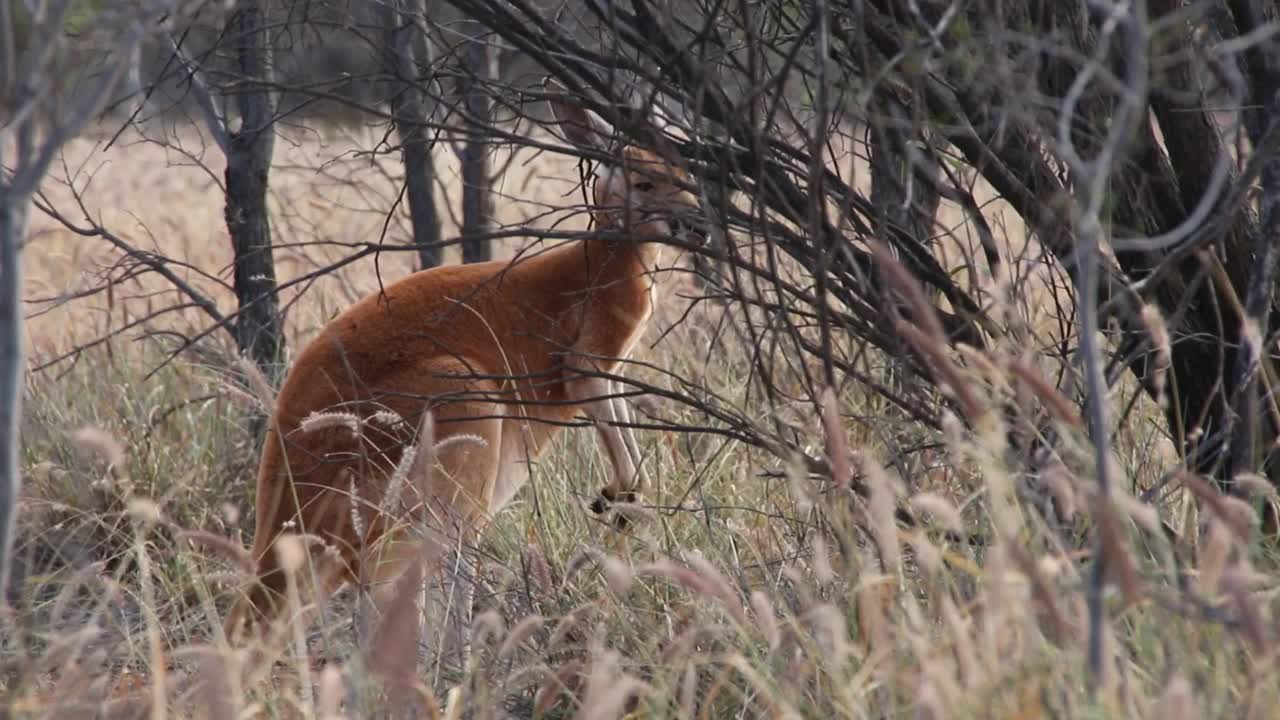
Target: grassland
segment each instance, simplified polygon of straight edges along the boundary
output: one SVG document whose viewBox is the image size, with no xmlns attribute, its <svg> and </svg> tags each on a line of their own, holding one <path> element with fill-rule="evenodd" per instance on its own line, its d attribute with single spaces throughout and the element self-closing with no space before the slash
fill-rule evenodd
<svg viewBox="0 0 1280 720">
<path fill-rule="evenodd" d="M 1087 563 L 1095 545 L 1070 546 L 1018 497 L 999 433 L 935 433 L 916 427 L 872 395 L 850 386 L 838 398 L 847 422 L 824 430 L 814 407 L 790 407 L 788 420 L 818 443 L 838 432 L 854 448 L 858 470 L 877 491 L 869 505 L 831 501 L 824 488 L 778 459 L 705 434 L 644 432 L 653 506 L 626 536 L 609 530 L 584 508 L 604 472 L 589 433 L 569 431 L 534 468 L 532 481 L 483 539 L 474 660 L 464 678 L 438 685 L 411 678 L 443 715 L 485 717 L 839 717 L 860 718 L 1271 717 L 1280 700 L 1275 670 L 1274 564 L 1216 515 L 1184 522 L 1175 493 L 1162 507 L 1183 534 L 1176 546 L 1145 530 L 1152 518 L 1134 502 L 1118 502 L 1119 532 L 1109 549 L 1120 572 L 1106 597 L 1104 684 L 1093 689 L 1085 672 Z M 325 617 L 281 647 L 281 664 L 253 670 L 224 645 L 217 628 L 240 577 L 234 554 L 207 538 L 247 545 L 255 441 L 246 431 L 247 411 L 266 401 L 228 383 L 228 345 L 220 335 L 166 363 L 172 336 L 133 331 L 31 374 L 23 433 L 27 481 L 22 509 L 22 599 L 4 642 L 3 702 L 16 718 L 129 714 L 156 697 L 177 717 L 367 717 L 405 695 L 388 695 L 353 644 L 350 593 L 331 599 Z M 71 144 L 64 163 L 79 192 L 51 177 L 47 198 L 70 215 L 78 193 L 93 218 L 138 247 L 180 260 L 180 277 L 224 308 L 233 307 L 217 150 L 182 128 L 166 148 L 126 134 L 107 151 L 100 136 Z M 395 194 L 395 158 L 369 158 L 376 131 L 298 129 L 280 142 L 271 186 L 280 276 L 293 279 L 379 239 Z M 36 213 L 27 254 L 31 360 L 36 367 L 182 299 L 155 277 L 119 279 L 118 253 L 100 239 L 75 235 Z M 641 360 L 699 383 L 748 417 L 769 412 L 749 385 L 750 358 L 719 338 L 716 309 L 688 309 L 687 280 L 674 273 Z M 360 260 L 286 298 L 289 345 L 295 349 L 347 302 L 412 269 L 410 254 L 390 252 Z M 550 227 L 578 175 L 567 160 L 521 154 L 503 177 L 499 222 Z M 1168 446 L 1148 410 L 1136 414 L 1117 437 L 1114 459 L 1131 492 L 1151 484 L 1172 466 Z M 885 500 L 894 498 L 927 512 L 937 526 L 989 531 L 994 517 L 1017 542 L 980 546 L 950 543 L 936 529 L 895 529 Z M 1066 429 L 1067 458 L 1056 499 L 1077 508 L 1078 529 L 1089 526 L 1092 498 L 1083 439 Z M 1173 552 L 1199 559 L 1189 577 L 1204 605 L 1189 603 L 1175 582 Z M 155 328 L 197 333 L 209 320 L 190 308 L 157 318 Z M 1024 298 L 1026 319 L 1052 339 L 1044 287 Z M 1011 251 L 1025 248 L 1021 228 L 993 202 L 990 210 Z M 442 205 L 457 207 L 456 165 L 441 153 Z M 934 454 L 891 457 L 903 438 L 939 444 Z M 703 425 L 694 411 L 668 404 L 659 407 L 668 419 Z M 388 225 L 388 246 L 407 238 L 403 212 Z M 972 369 L 974 385 L 1001 383 L 979 366 Z M 660 386 L 668 375 L 640 368 L 638 374 Z M 74 296 L 110 278 L 112 291 Z M 958 212 L 943 218 L 964 233 Z"/>
</svg>

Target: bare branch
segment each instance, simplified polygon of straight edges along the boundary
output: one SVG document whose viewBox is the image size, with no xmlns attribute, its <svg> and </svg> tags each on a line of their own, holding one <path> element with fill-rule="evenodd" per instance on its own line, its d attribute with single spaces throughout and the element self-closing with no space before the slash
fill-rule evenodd
<svg viewBox="0 0 1280 720">
<path fill-rule="evenodd" d="M 170 33 L 168 40 L 173 56 L 184 70 L 188 84 L 195 96 L 199 110 L 207 128 L 218 147 L 225 154 L 230 153 L 230 139 L 224 119 L 218 109 L 216 103 L 200 68 L 187 56 L 174 36 Z"/>
</svg>

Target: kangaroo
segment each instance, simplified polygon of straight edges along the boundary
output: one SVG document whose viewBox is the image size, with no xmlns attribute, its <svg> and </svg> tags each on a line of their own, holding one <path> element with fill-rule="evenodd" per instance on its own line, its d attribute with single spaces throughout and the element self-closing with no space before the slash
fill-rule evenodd
<svg viewBox="0 0 1280 720">
<path fill-rule="evenodd" d="M 426 412 L 431 414 L 435 463 L 414 514 L 442 530 L 449 525 L 463 544 L 472 541 L 528 480 L 527 460 L 539 456 L 559 429 L 582 414 L 596 427 L 611 473 L 592 509 L 603 514 L 616 502 L 634 502 L 642 484 L 637 469 L 640 455 L 629 427 L 630 413 L 610 380 L 644 333 L 655 304 L 653 274 L 664 237 L 697 229 L 691 220 L 697 207 L 689 174 L 661 154 L 633 145 L 613 146 L 607 125 L 550 78 L 543 83 L 555 123 L 573 146 L 610 156 L 593 177 L 591 218 L 601 232 L 516 260 L 436 267 L 417 272 L 361 299 L 329 322 L 297 357 L 280 390 L 266 436 L 257 476 L 255 533 L 252 552 L 256 582 L 233 607 L 227 620 L 228 635 L 237 637 L 276 614 L 287 580 L 274 546 L 286 531 L 318 536 L 329 547 L 327 589 L 364 578 L 387 581 L 400 576 L 411 553 L 384 553 L 374 569 L 364 549 L 405 537 L 407 524 L 380 512 L 392 477 Z M 464 610 L 469 608 L 469 592 L 460 591 Z M 335 422 L 316 421 L 327 413 Z"/>
</svg>

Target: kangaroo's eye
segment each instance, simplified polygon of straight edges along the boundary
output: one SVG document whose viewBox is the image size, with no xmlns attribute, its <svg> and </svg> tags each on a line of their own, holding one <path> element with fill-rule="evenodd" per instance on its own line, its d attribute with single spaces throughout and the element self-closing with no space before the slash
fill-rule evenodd
<svg viewBox="0 0 1280 720">
<path fill-rule="evenodd" d="M 655 183 L 648 181 L 639 181 L 632 186 L 637 190 L 644 192 L 652 192 L 655 188 Z"/>
</svg>

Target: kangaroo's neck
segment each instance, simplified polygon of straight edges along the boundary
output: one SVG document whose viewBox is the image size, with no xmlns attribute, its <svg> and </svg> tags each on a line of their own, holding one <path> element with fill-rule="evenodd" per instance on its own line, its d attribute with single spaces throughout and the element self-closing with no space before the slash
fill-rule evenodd
<svg viewBox="0 0 1280 720">
<path fill-rule="evenodd" d="M 570 324 L 573 347 L 589 357 L 602 358 L 625 358 L 641 335 L 655 308 L 657 298 L 654 271 L 660 246 L 652 242 L 641 242 L 638 237 L 618 240 L 596 238 L 581 241 L 569 250 L 575 254 L 580 275 L 575 279 L 566 278 L 572 288 L 566 298 L 569 302 L 565 318 Z M 609 370 L 615 366 L 607 362 L 600 369 Z"/>
<path fill-rule="evenodd" d="M 634 224 L 626 228 L 614 223 L 602 223 L 601 228 L 608 237 L 586 239 L 581 242 L 580 251 L 586 264 L 587 276 L 593 283 L 639 280 L 652 284 L 652 274 L 657 269 L 662 247 L 656 240 L 666 234 L 665 224 L 656 221 Z"/>
<path fill-rule="evenodd" d="M 584 280 L 590 285 L 599 286 L 607 284 L 626 283 L 641 281 L 652 282 L 651 273 L 655 268 L 658 257 L 657 248 L 644 244 L 624 242 L 620 243 L 601 240 L 588 240 L 583 242 L 579 249 L 585 266 Z"/>
<path fill-rule="evenodd" d="M 609 325 L 642 325 L 652 312 L 656 297 L 656 269 L 659 259 L 661 244 L 641 241 L 642 235 L 617 239 L 616 231 L 611 238 L 593 238 L 582 240 L 566 249 L 575 254 L 579 273 L 577 278 L 563 278 L 577 287 L 572 293 L 583 322 L 589 325 L 599 322 Z M 657 230 L 647 228 L 643 231 L 651 235 Z M 591 321 L 592 317 L 599 317 L 599 321 Z"/>
</svg>

